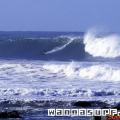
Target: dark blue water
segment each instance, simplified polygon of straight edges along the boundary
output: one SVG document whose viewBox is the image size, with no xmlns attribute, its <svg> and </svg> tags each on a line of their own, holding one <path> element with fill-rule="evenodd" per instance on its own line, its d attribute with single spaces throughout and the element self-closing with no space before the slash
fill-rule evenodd
<svg viewBox="0 0 120 120">
<path fill-rule="evenodd" d="M 77 44 L 80 43 L 80 38 L 77 38 L 77 36 L 83 36 L 83 33 L 79 33 L 63 32 L 0 32 L 0 58 L 21 59 L 30 59 L 49 60 L 80 60 L 84 59 L 86 55 L 84 51 L 84 46 L 81 42 L 81 44 Z M 52 53 L 53 54 L 44 54 L 47 52 L 57 47 L 60 47 L 68 43 L 72 38 L 72 37 L 76 37 L 74 41 L 68 46 L 66 46 L 66 48 L 60 51 Z"/>
</svg>

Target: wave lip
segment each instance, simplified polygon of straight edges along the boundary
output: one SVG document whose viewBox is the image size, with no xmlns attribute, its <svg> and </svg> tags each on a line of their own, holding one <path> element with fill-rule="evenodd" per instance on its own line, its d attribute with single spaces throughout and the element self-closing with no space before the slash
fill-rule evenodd
<svg viewBox="0 0 120 120">
<path fill-rule="evenodd" d="M 67 43 L 61 46 L 53 48 L 52 50 L 45 52 L 45 54 L 49 54 L 60 51 L 64 49 L 66 47 L 71 43 L 73 42 L 74 38 L 70 37 L 66 37 L 69 39 L 70 39 Z M 63 38 L 64 38 L 64 37 L 63 36 Z"/>
<path fill-rule="evenodd" d="M 5 59 L 31 59 L 48 60 L 67 61 L 73 60 L 86 61 L 95 61 L 108 60 L 103 58 L 113 58 L 112 59 L 109 59 L 112 61 L 114 57 L 115 58 L 118 57 L 120 57 L 120 36 L 115 34 L 104 36 L 98 36 L 94 33 L 90 31 L 85 34 L 75 35 L 65 35 L 57 36 L 49 37 L 51 36 L 46 37 L 32 38 L 23 36 L 23 38 L 19 38 L 15 37 L 13 38 L 11 37 L 4 40 L 3 40 L 0 35 L 0 58 Z M 113 60 L 117 60 L 119 59 L 115 59 Z"/>
<path fill-rule="evenodd" d="M 98 57 L 109 58 L 113 58 L 120 57 L 120 36 L 116 35 L 115 34 L 106 36 L 98 37 L 97 37 L 95 33 L 89 32 L 87 34 L 86 33 L 84 37 L 85 51 L 94 57 Z"/>
</svg>

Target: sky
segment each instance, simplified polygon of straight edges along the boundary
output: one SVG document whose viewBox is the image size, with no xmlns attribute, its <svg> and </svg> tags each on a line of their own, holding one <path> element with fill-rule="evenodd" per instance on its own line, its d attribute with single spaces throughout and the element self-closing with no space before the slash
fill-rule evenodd
<svg viewBox="0 0 120 120">
<path fill-rule="evenodd" d="M 100 26 L 114 32 L 120 32 L 120 25 L 119 27 L 120 19 L 120 0 L 0 0 L 0 31 L 85 31 L 93 27 Z"/>
</svg>

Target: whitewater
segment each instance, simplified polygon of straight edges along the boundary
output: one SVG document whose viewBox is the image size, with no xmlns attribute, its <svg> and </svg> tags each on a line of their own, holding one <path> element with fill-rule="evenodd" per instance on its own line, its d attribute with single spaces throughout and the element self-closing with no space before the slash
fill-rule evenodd
<svg viewBox="0 0 120 120">
<path fill-rule="evenodd" d="M 94 57 L 98 57 L 109 58 L 115 58 L 120 56 L 120 36 L 115 34 L 111 34 L 106 36 L 99 37 L 95 36 L 97 35 L 91 32 L 90 32 L 86 33 L 86 34 L 84 38 L 85 50 L 87 52 Z"/>
<path fill-rule="evenodd" d="M 46 106 L 50 105 L 55 107 L 58 105 L 53 103 L 56 102 L 61 105 L 58 101 L 63 101 L 63 106 L 73 105 L 72 104 L 73 101 L 101 101 L 111 105 L 117 105 L 120 101 L 120 86 L 119 88 L 120 80 L 120 36 L 116 34 L 109 34 L 103 35 L 97 34 L 91 31 L 86 32 L 88 33 L 70 32 L 8 32 L 0 32 L 0 104 L 3 105 L 6 103 L 10 106 L 17 106 L 16 108 L 21 105 L 28 113 L 28 111 L 33 114 L 37 114 L 41 111 L 41 107 L 46 109 Z M 38 114 L 38 120 L 40 117 Z M 53 102 L 49 102 L 52 100 Z"/>
</svg>

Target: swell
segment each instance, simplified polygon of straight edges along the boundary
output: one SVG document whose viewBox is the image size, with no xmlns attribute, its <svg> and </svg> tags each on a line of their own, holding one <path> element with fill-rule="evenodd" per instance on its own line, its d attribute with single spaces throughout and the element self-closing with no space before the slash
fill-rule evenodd
<svg viewBox="0 0 120 120">
<path fill-rule="evenodd" d="M 23 37 L 11 35 L 13 36 L 11 37 L 6 37 L 3 35 L 2 37 L 0 34 L 0 58 L 4 58 L 27 59 L 31 59 L 50 60 L 64 60 L 62 61 L 69 60 L 89 61 L 104 60 L 112 59 L 117 60 L 120 58 L 120 36 L 115 34 L 108 35 L 104 36 L 98 35 L 95 33 L 91 31 L 88 31 L 87 33 L 80 35 L 72 35 L 52 36 L 48 35 L 47 37 L 44 35 L 40 37 L 36 37 L 26 38 L 23 33 Z"/>
<path fill-rule="evenodd" d="M 85 58 L 86 54 L 84 50 L 84 44 L 82 43 L 80 38 L 76 38 L 66 37 L 65 36 L 63 37 L 47 38 L 31 39 L 11 40 L 12 39 L 6 40 L 1 40 L 0 43 L 0 58 L 18 58 L 23 59 L 21 58 L 29 59 L 33 59 L 50 60 L 81 60 Z"/>
</svg>

